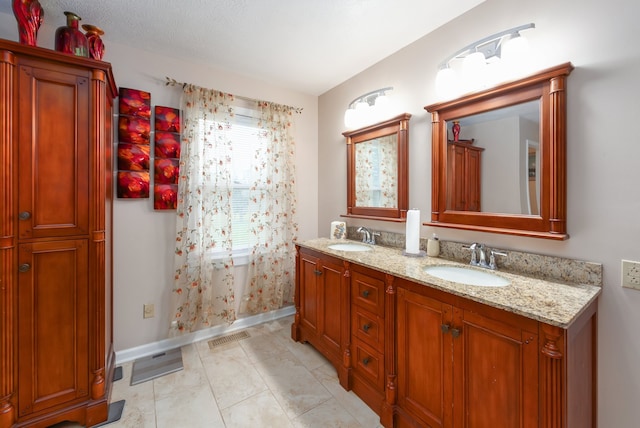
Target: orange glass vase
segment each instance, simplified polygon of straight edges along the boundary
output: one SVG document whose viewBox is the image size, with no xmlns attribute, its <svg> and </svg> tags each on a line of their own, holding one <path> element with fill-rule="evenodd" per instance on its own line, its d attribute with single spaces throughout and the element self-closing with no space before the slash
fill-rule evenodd
<svg viewBox="0 0 640 428">
<path fill-rule="evenodd" d="M 83 24 L 82 27 L 85 31 L 86 36 L 88 44 L 89 56 L 90 57 L 97 60 L 102 60 L 104 53 L 104 44 L 100 36 L 104 34 L 103 30 L 96 26 L 87 24 Z"/>
</svg>

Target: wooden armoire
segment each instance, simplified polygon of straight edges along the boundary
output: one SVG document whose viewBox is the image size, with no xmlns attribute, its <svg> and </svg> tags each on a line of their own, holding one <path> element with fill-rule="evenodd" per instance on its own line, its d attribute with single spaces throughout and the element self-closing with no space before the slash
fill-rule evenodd
<svg viewBox="0 0 640 428">
<path fill-rule="evenodd" d="M 67 420 L 90 426 L 106 420 L 114 363 L 112 332 L 112 161 L 113 105 L 117 90 L 109 63 L 65 54 L 0 39 L 0 427 L 44 427 Z"/>
</svg>

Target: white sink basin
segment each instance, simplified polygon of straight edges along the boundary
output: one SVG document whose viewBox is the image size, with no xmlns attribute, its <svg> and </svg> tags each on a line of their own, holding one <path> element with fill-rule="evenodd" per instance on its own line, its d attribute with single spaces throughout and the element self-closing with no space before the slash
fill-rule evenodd
<svg viewBox="0 0 640 428">
<path fill-rule="evenodd" d="M 445 280 L 468 285 L 491 287 L 501 287 L 509 285 L 510 281 L 500 276 L 487 271 L 457 266 L 441 266 L 429 266 L 424 269 L 425 273 L 438 278 Z"/>
<path fill-rule="evenodd" d="M 366 245 L 354 243 L 339 243 L 335 244 L 332 244 L 327 247 L 332 250 L 349 251 L 353 252 L 362 251 L 371 251 L 372 248 Z"/>
</svg>

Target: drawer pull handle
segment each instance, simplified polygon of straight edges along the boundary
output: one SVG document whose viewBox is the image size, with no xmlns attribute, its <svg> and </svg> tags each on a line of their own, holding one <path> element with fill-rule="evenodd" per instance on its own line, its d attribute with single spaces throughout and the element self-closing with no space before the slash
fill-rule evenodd
<svg viewBox="0 0 640 428">
<path fill-rule="evenodd" d="M 322 275 L 322 271 L 318 270 L 314 270 L 314 274 L 317 276 L 318 276 Z"/>
<path fill-rule="evenodd" d="M 22 220 L 27 220 L 31 218 L 31 213 L 27 211 L 24 211 L 19 213 L 19 219 Z"/>
<path fill-rule="evenodd" d="M 19 267 L 19 272 L 24 273 L 29 271 L 31 267 L 30 264 L 26 263 L 25 264 L 21 264 Z"/>
<path fill-rule="evenodd" d="M 366 332 L 368 332 L 371 327 L 371 325 L 370 324 L 366 324 L 361 328 Z"/>
<path fill-rule="evenodd" d="M 365 290 L 362 292 L 362 296 L 366 298 L 368 298 L 369 294 L 370 294 L 369 290 Z"/>
<path fill-rule="evenodd" d="M 362 362 L 363 365 L 367 366 L 370 361 L 370 359 L 371 358 L 367 357 L 363 359 Z"/>
</svg>

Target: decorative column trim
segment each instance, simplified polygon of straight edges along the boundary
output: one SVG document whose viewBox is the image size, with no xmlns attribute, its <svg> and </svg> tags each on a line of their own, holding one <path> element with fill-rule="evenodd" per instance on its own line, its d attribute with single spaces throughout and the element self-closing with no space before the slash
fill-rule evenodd
<svg viewBox="0 0 640 428">
<path fill-rule="evenodd" d="M 13 147 L 14 120 L 13 115 L 14 89 L 14 76 L 17 63 L 16 57 L 11 51 L 1 50 L 0 55 L 0 234 L 0 428 L 8 428 L 12 426 L 16 417 L 16 411 L 12 399 L 16 392 L 16 383 L 14 376 L 15 341 L 13 339 L 16 328 L 14 309 L 16 302 L 16 274 L 17 264 L 15 228 L 15 218 L 14 214 L 16 210 L 13 188 L 15 172 L 12 167 L 14 154 Z"/>
</svg>

